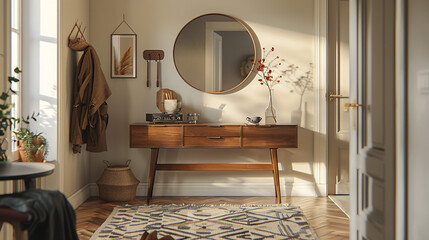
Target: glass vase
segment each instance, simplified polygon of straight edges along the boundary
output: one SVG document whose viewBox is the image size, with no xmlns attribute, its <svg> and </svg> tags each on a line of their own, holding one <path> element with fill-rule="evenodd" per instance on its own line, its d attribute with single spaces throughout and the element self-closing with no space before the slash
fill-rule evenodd
<svg viewBox="0 0 429 240">
<path fill-rule="evenodd" d="M 269 89 L 269 98 L 268 105 L 265 111 L 265 124 L 271 125 L 275 125 L 277 122 L 276 110 L 275 109 L 273 105 L 273 90 L 271 89 Z"/>
</svg>

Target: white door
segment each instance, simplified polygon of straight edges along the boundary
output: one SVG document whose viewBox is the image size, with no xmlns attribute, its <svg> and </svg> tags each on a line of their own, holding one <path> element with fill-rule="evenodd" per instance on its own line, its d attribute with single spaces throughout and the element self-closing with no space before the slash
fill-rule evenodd
<svg viewBox="0 0 429 240">
<path fill-rule="evenodd" d="M 349 0 L 334 0 L 328 2 L 329 6 L 328 35 L 328 101 L 328 125 L 329 155 L 328 194 L 349 194 L 349 157 L 350 121 L 349 117 L 350 113 L 343 110 L 344 104 L 349 101 L 349 84 L 350 80 L 349 61 Z"/>
<path fill-rule="evenodd" d="M 350 142 L 351 220 L 350 235 L 351 239 L 394 240 L 395 234 L 395 98 L 395 0 L 350 0 L 350 87 L 350 117 L 351 135 Z"/>
</svg>

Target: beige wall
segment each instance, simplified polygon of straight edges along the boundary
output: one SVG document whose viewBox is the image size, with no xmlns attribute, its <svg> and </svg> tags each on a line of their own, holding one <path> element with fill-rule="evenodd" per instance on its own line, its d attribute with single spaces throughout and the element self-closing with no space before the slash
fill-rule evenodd
<svg viewBox="0 0 429 240">
<path fill-rule="evenodd" d="M 103 69 L 113 94 L 108 100 L 110 120 L 107 132 L 108 144 L 108 153 L 90 153 L 90 175 L 89 182 L 95 182 L 100 176 L 104 168 L 103 159 L 115 163 L 123 163 L 128 159 L 132 160 L 131 167 L 137 178 L 143 183 L 147 183 L 150 151 L 146 149 L 129 149 L 129 123 L 145 122 L 145 113 L 156 112 L 155 99 L 157 89 L 154 85 L 156 74 L 152 74 L 152 88 L 146 88 L 146 63 L 141 56 L 144 49 L 163 49 L 166 57 L 162 62 L 162 87 L 172 89 L 180 95 L 183 101 L 184 112 L 200 112 L 201 122 L 220 123 L 243 123 L 246 116 L 263 115 L 267 104 L 268 95 L 266 87 L 259 85 L 257 79 L 250 80 L 247 86 L 239 91 L 228 94 L 216 95 L 199 92 L 186 84 L 177 73 L 172 58 L 172 51 L 175 39 L 182 27 L 190 20 L 202 14 L 217 12 L 237 17 L 247 23 L 257 35 L 262 47 L 277 49 L 275 53 L 293 63 L 304 66 L 313 61 L 314 20 L 313 0 L 276 0 L 264 1 L 250 0 L 231 1 L 227 0 L 211 1 L 189 0 L 178 1 L 172 0 L 159 1 L 135 0 L 122 1 L 110 0 L 91 0 L 90 5 L 90 39 L 99 55 Z M 177 195 L 195 194 L 200 195 L 240 195 L 244 191 L 251 195 L 270 194 L 274 192 L 271 172 L 255 172 L 251 173 L 235 172 L 159 172 L 156 181 L 165 191 L 155 189 L 154 195 L 164 194 Z M 281 183 L 288 186 L 288 190 L 282 194 L 307 195 L 315 194 L 313 167 L 313 93 L 304 96 L 302 127 L 299 132 L 299 149 L 279 149 L 281 176 Z M 110 35 L 122 19 L 122 14 L 126 15 L 126 20 L 138 35 L 138 77 L 134 79 L 110 79 L 108 74 L 110 69 Z M 182 150 L 160 150 L 159 162 L 188 162 L 263 163 L 269 161 L 268 150 L 201 150 L 196 149 Z M 278 113 L 279 124 L 291 124 L 291 112 L 298 107 L 300 98 L 286 86 L 278 85 L 275 90 L 274 103 Z M 70 157 L 69 162 L 76 170 L 75 160 Z M 71 28 L 71 21 L 68 26 L 62 25 L 66 29 Z M 152 73 L 155 73 L 155 64 L 152 64 Z M 73 189 L 81 184 L 69 186 Z"/>
<path fill-rule="evenodd" d="M 89 0 L 65 0 L 59 1 L 60 7 L 60 12 L 59 16 L 60 20 L 59 44 L 60 52 L 60 65 L 59 94 L 60 98 L 59 107 L 60 111 L 59 120 L 59 165 L 56 171 L 61 174 L 59 188 L 68 198 L 74 194 L 89 183 L 89 162 L 85 151 L 81 154 L 73 154 L 71 148 L 69 141 L 69 129 L 72 95 L 72 84 L 74 81 L 77 62 L 81 54 L 73 51 L 67 47 L 67 37 L 77 19 L 82 25 L 87 27 L 86 32 L 86 37 L 89 38 L 88 32 L 90 31 L 89 16 Z"/>
<path fill-rule="evenodd" d="M 6 0 L 0 0 L 0 92 L 3 92 L 6 86 L 7 82 L 7 73 L 5 70 L 7 67 L 7 61 L 6 61 L 8 53 L 7 52 L 7 42 L 6 38 L 7 34 L 7 16 L 9 16 L 6 10 L 7 8 Z M 3 226 L 0 230 L 0 239 L 12 239 L 12 227 L 8 224 L 3 224 Z M 3 194 L 12 192 L 12 187 L 9 180 L 6 182 L 1 180 L 0 185 L 0 194 Z"/>
<path fill-rule="evenodd" d="M 429 239 L 429 233 L 427 229 L 427 224 L 429 217 L 429 212 L 426 207 L 429 201 L 429 190 L 426 185 L 429 180 L 428 170 L 429 166 L 428 150 L 429 146 L 429 128 L 427 124 L 429 121 L 429 93 L 422 93 L 419 89 L 418 76 L 421 71 L 429 71 L 429 49 L 428 45 L 429 39 L 429 27 L 428 23 L 429 19 L 427 12 L 429 8 L 429 1 L 425 0 L 410 0 L 408 3 L 408 29 L 409 33 L 408 40 L 408 122 L 408 214 L 408 239 L 412 240 L 423 239 Z"/>
</svg>

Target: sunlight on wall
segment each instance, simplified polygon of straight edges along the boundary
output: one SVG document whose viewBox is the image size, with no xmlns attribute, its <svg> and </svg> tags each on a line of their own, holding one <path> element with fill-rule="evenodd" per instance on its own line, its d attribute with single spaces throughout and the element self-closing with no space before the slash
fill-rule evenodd
<svg viewBox="0 0 429 240">
<path fill-rule="evenodd" d="M 301 53 L 304 52 L 312 51 L 312 49 L 308 49 L 308 47 L 312 42 L 313 38 L 307 38 L 314 35 L 308 33 L 291 30 L 286 29 L 274 26 L 254 22 L 247 23 L 255 28 L 259 28 L 263 31 L 259 31 L 258 34 L 263 36 L 263 38 L 270 39 L 271 45 L 265 46 L 260 46 L 267 48 L 275 47 L 275 55 L 278 55 L 282 58 L 301 66 L 304 66 L 310 62 L 312 62 L 312 58 L 309 58 L 309 55 Z M 278 36 L 288 36 L 282 38 Z"/>
<path fill-rule="evenodd" d="M 40 41 L 40 51 L 41 53 L 39 57 L 40 65 L 39 79 L 40 83 L 40 87 L 39 94 L 45 97 L 52 98 L 54 104 L 56 100 L 57 90 L 57 71 L 56 64 L 51 60 L 57 58 L 57 46 L 56 42 L 48 42 Z"/>
<path fill-rule="evenodd" d="M 312 167 L 310 163 L 302 162 L 292 162 L 292 170 L 294 171 L 303 173 L 308 174 L 313 174 L 312 171 Z"/>
<path fill-rule="evenodd" d="M 40 35 L 43 36 L 47 37 L 56 38 L 57 36 L 57 0 L 40 0 Z"/>
</svg>

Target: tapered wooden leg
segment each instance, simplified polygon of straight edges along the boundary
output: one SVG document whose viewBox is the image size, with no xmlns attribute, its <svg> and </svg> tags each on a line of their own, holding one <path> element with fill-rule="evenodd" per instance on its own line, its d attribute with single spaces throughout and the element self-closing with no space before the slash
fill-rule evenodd
<svg viewBox="0 0 429 240">
<path fill-rule="evenodd" d="M 278 162 L 277 149 L 277 148 L 270 148 L 271 159 L 272 163 L 273 171 L 273 175 L 275 187 L 276 195 L 276 200 L 277 204 L 280 204 L 281 202 L 280 183 L 279 178 Z"/>
<path fill-rule="evenodd" d="M 150 168 L 148 186 L 147 199 L 147 203 L 148 205 L 152 196 L 154 183 L 155 179 L 156 169 L 157 162 L 159 150 L 159 148 L 152 148 L 151 151 L 151 157 Z"/>
</svg>

